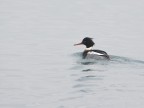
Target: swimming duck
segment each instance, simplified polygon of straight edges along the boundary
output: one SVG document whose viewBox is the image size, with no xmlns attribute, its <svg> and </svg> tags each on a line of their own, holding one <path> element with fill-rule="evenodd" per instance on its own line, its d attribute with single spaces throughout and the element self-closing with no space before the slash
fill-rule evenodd
<svg viewBox="0 0 144 108">
<path fill-rule="evenodd" d="M 83 53 L 82 56 L 83 59 L 88 58 L 101 59 L 105 59 L 110 60 L 110 58 L 108 54 L 104 51 L 102 50 L 92 49 L 92 47 L 93 47 L 95 43 L 93 42 L 92 38 L 88 37 L 86 37 L 82 40 L 83 41 L 77 44 L 74 44 L 74 46 L 81 45 L 85 45 L 86 47 L 86 48 Z"/>
</svg>

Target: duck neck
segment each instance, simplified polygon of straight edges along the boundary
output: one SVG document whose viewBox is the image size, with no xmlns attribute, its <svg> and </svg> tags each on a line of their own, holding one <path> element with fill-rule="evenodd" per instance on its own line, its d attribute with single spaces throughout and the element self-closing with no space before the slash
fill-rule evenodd
<svg viewBox="0 0 144 108">
<path fill-rule="evenodd" d="M 92 47 L 88 47 L 90 48 L 86 48 L 85 51 L 93 50 L 92 49 Z"/>
</svg>

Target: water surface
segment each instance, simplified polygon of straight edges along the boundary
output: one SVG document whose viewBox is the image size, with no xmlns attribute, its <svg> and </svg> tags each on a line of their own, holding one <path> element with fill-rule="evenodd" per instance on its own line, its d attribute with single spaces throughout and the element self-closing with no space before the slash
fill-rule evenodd
<svg viewBox="0 0 144 108">
<path fill-rule="evenodd" d="M 123 0 L 120 1 L 116 0 L 105 1 L 107 0 L 96 1 L 92 0 L 87 1 L 85 0 L 68 0 L 70 1 L 63 0 L 59 1 L 51 0 L 24 0 L 26 1 L 18 0 L 2 0 L 0 3 L 0 76 L 0 107 L 3 108 L 98 108 L 143 108 L 144 106 L 143 99 L 144 101 L 144 50 L 143 39 L 144 31 L 143 33 L 144 24 L 143 1 L 135 2 L 137 1 Z M 85 47 L 83 46 L 74 47 L 73 44 L 80 42 L 86 36 L 94 38 L 95 44 L 94 48 L 104 50 L 110 55 L 111 61 L 85 60 L 81 59 L 81 53 Z"/>
</svg>

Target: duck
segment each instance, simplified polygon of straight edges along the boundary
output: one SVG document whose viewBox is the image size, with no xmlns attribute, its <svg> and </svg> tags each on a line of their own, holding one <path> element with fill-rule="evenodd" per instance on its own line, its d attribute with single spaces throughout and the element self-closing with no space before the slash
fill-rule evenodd
<svg viewBox="0 0 144 108">
<path fill-rule="evenodd" d="M 93 47 L 95 44 L 93 40 L 93 38 L 87 37 L 86 37 L 82 40 L 83 41 L 77 44 L 74 44 L 74 46 L 81 45 L 85 45 L 86 47 L 82 54 L 82 58 L 85 59 L 89 58 L 92 59 L 102 59 L 105 60 L 103 59 L 110 60 L 110 56 L 107 54 L 108 53 L 102 50 L 97 49 L 93 49 Z"/>
</svg>

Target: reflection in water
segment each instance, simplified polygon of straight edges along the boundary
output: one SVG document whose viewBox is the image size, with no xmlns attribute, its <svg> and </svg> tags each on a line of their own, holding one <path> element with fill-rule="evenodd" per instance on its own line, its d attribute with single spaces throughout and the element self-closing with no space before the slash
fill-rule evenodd
<svg viewBox="0 0 144 108">
<path fill-rule="evenodd" d="M 73 102 L 81 102 L 79 101 L 86 99 L 86 101 L 88 97 L 92 98 L 95 100 L 104 100 L 105 96 L 107 98 L 111 98 L 112 101 L 114 97 L 117 101 L 121 95 L 122 94 L 128 95 L 127 94 L 126 92 L 130 93 L 131 92 L 139 92 L 139 90 L 143 90 L 143 83 L 141 83 L 143 80 L 143 73 L 144 61 L 130 59 L 130 58 L 123 57 L 111 55 L 111 60 L 109 61 L 99 60 L 95 60 L 81 59 L 81 54 L 79 53 L 75 53 L 74 56 L 76 61 L 71 69 L 70 77 L 73 83 L 72 82 L 71 90 L 66 98 L 63 99 L 64 103 Z M 66 108 L 66 106 L 62 106 L 58 108 Z M 134 83 L 139 84 L 139 86 L 133 85 Z M 135 69 L 137 70 L 136 71 L 138 72 L 135 72 Z M 113 95 L 114 92 L 116 95 Z M 76 104 L 79 105 L 79 103 Z M 136 67 L 137 67 L 137 69 L 135 68 Z"/>
<path fill-rule="evenodd" d="M 81 71 L 85 72 L 90 71 L 95 71 L 91 69 L 85 69 Z"/>
<path fill-rule="evenodd" d="M 75 79 L 76 83 L 73 86 L 74 91 L 76 92 L 76 91 L 80 93 L 93 93 L 94 91 L 94 89 L 100 89 L 99 86 L 102 86 L 101 84 L 106 81 L 105 80 L 105 79 L 108 75 L 109 70 L 114 70 L 121 67 L 128 67 L 126 68 L 133 66 L 144 66 L 144 61 L 129 59 L 131 58 L 122 57 L 118 56 L 110 55 L 111 60 L 110 61 L 104 60 L 99 60 L 85 59 L 81 59 L 81 53 L 76 53 L 72 55 L 75 57 L 77 57 L 77 64 L 72 68 L 71 69 L 76 71 L 75 76 L 71 76 L 77 78 Z M 107 87 L 104 87 L 103 85 L 103 88 L 107 89 Z"/>
<path fill-rule="evenodd" d="M 87 75 L 89 76 L 84 76 L 79 78 L 79 79 L 76 80 L 78 81 L 82 81 L 95 80 L 102 80 L 103 78 L 99 76 Z"/>
<path fill-rule="evenodd" d="M 73 93 L 77 94 L 75 95 L 80 94 L 84 96 L 86 95 L 90 95 L 94 93 L 95 93 L 95 89 L 99 88 L 99 83 L 100 85 L 103 81 L 105 77 L 104 72 L 105 71 L 101 71 L 92 69 L 84 69 L 83 71 L 79 72 L 77 70 L 77 76 L 73 76 L 75 80 L 76 83 L 74 84 L 72 88 L 73 88 Z"/>
</svg>

